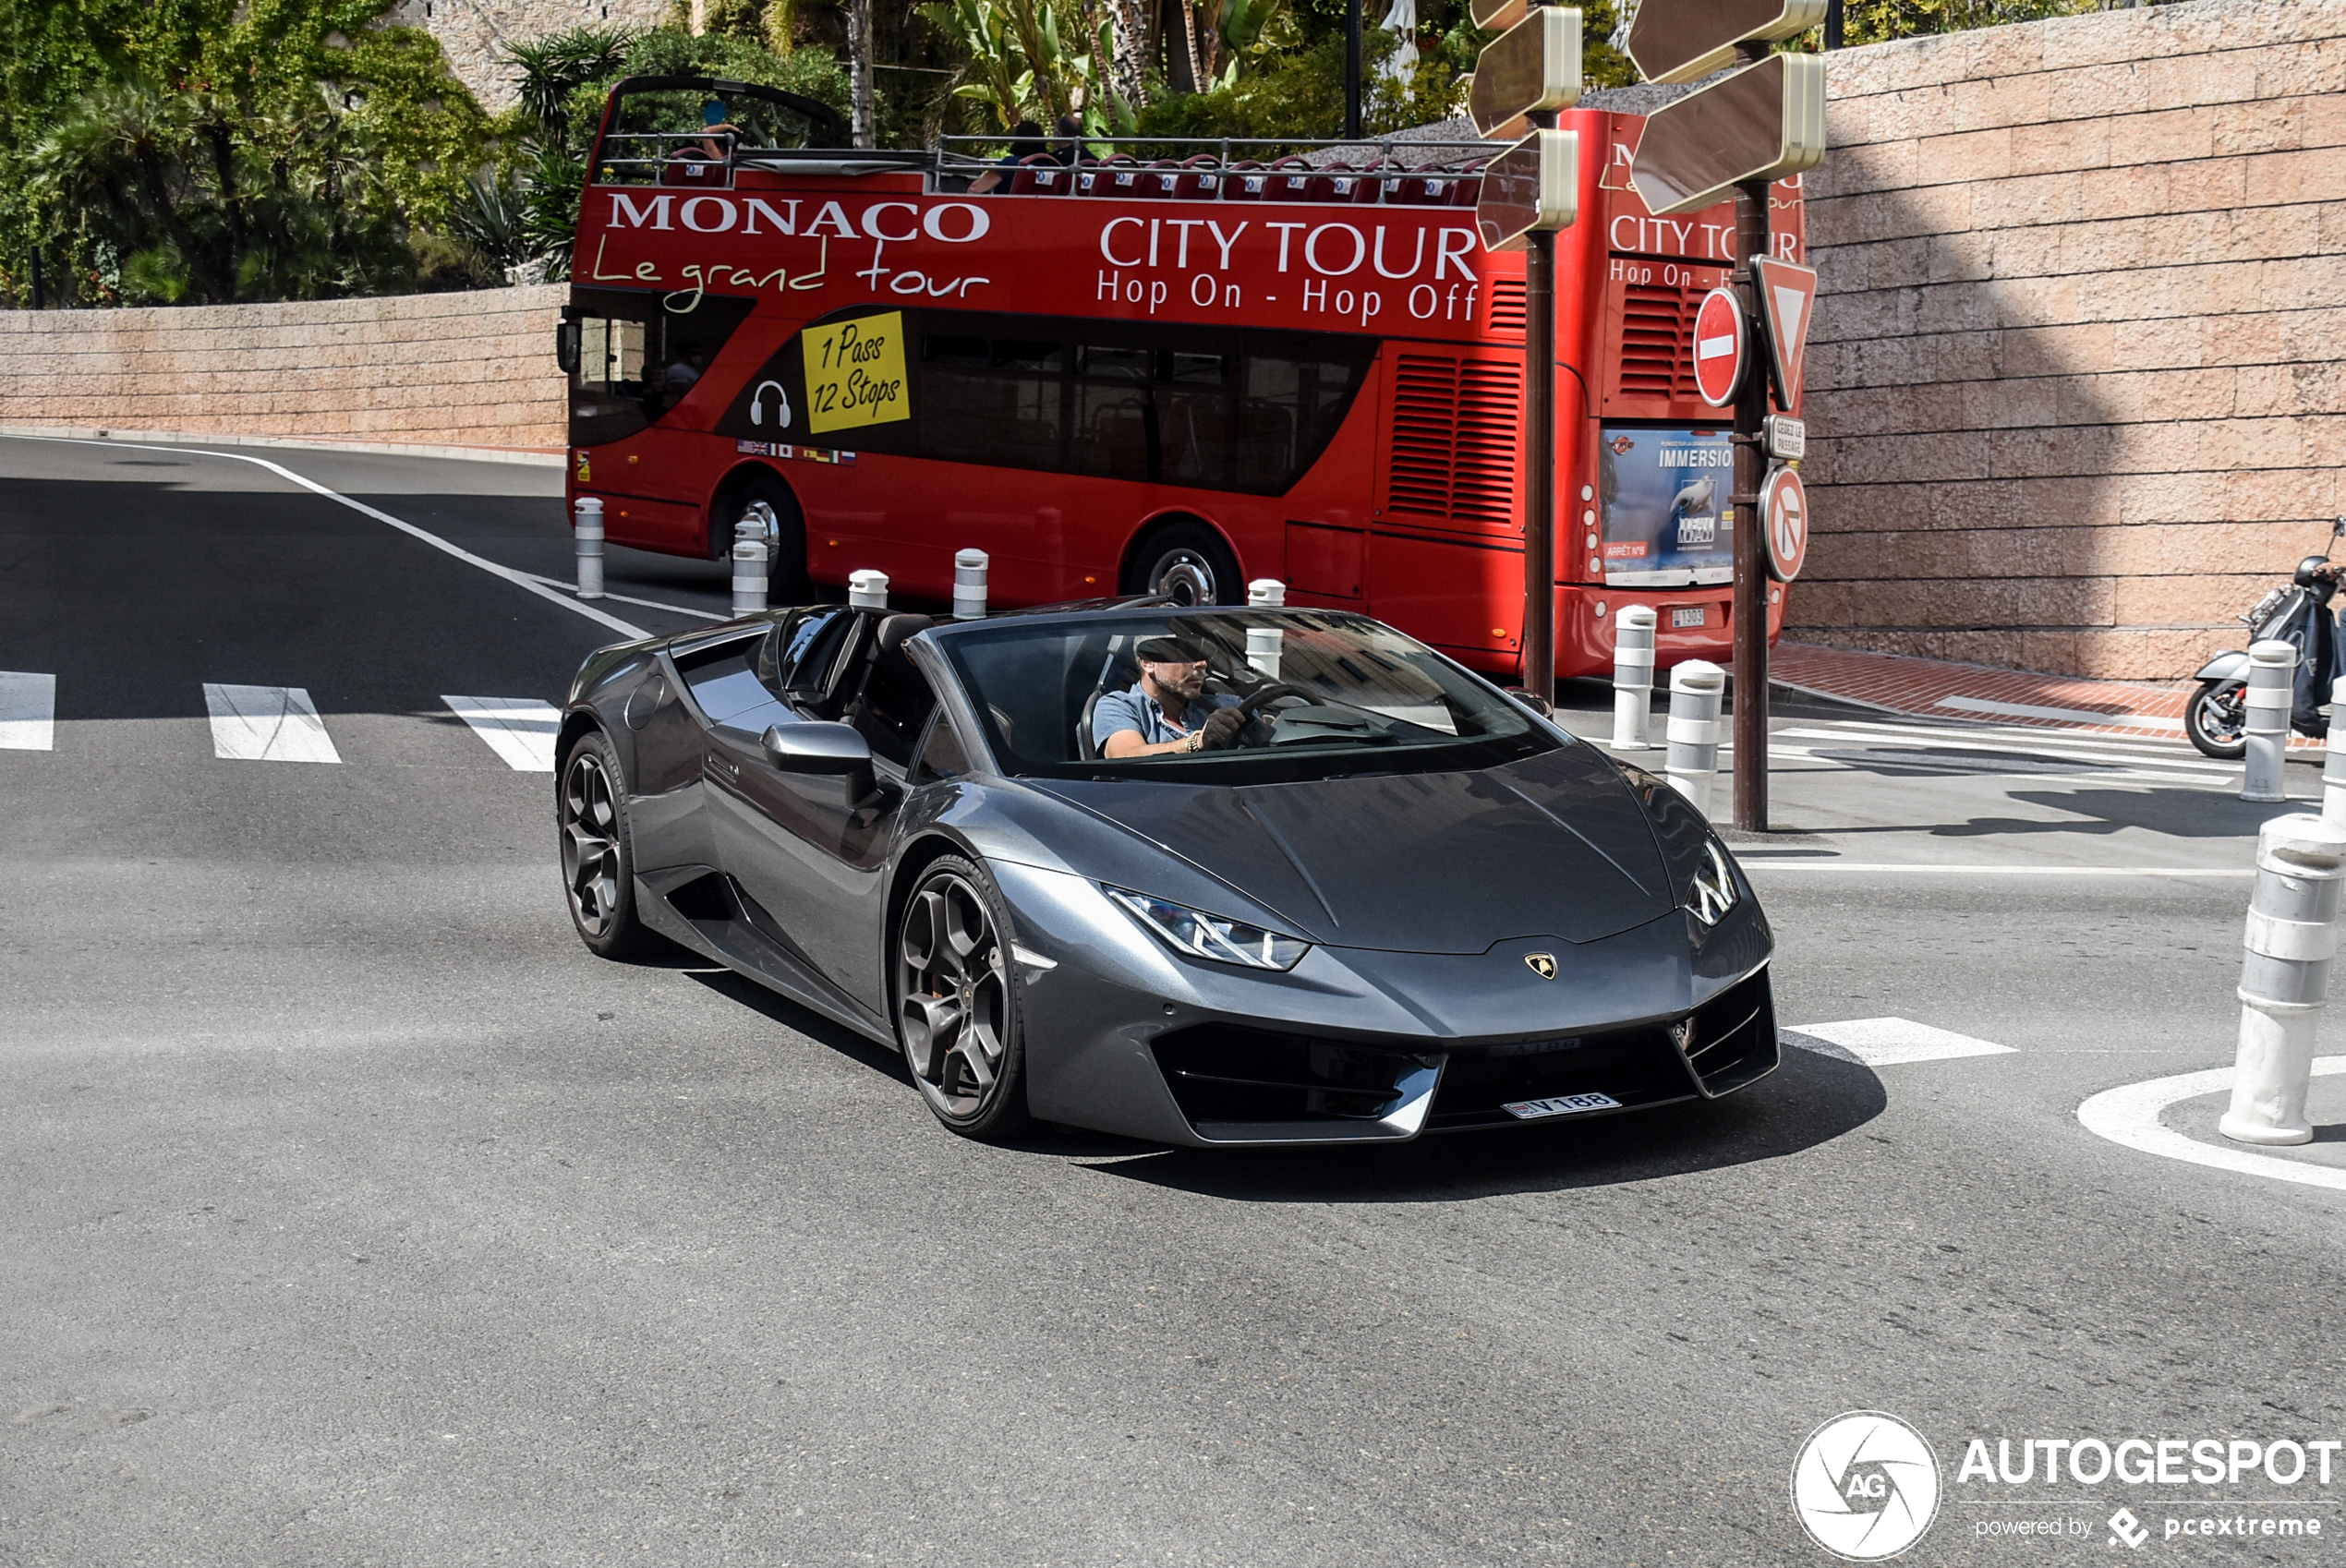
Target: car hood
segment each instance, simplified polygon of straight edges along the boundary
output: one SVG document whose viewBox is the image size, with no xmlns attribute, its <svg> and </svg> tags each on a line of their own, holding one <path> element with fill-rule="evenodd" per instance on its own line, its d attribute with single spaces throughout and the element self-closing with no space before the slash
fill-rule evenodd
<svg viewBox="0 0 2346 1568">
<path fill-rule="evenodd" d="M 1651 828 L 1615 768 L 1585 747 L 1572 746 L 1506 766 L 1469 772 L 1337 778 L 1315 782 L 1231 787 L 1136 780 L 1030 781 L 1036 788 L 1144 838 L 1288 918 L 1297 935 L 1334 947 L 1434 953 L 1480 953 L 1507 937 L 1542 936 L 1575 943 L 1597 940 L 1652 920 L 1675 905 Z"/>
</svg>

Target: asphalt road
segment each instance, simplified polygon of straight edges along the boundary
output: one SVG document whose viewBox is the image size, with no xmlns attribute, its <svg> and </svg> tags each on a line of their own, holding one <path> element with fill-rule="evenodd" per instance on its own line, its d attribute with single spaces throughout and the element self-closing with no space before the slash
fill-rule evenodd
<svg viewBox="0 0 2346 1568">
<path fill-rule="evenodd" d="M 2100 1516 L 2280 1497 L 2346 1532 L 2335 1487 L 2068 1488 L 2095 1527 L 2075 1542 L 1982 1534 L 2047 1491 L 1954 1484 L 1968 1438 L 2336 1436 L 2340 1194 L 2122 1149 L 2080 1126 L 2076 1107 L 2098 1091 L 2230 1061 L 2248 851 L 2258 819 L 2180 746 L 2074 747 L 1809 705 L 1779 714 L 1778 838 L 1738 843 L 1774 921 L 1784 1024 L 1897 1018 L 2012 1048 L 1996 1055 L 1880 1066 L 1803 1048 L 1751 1092 L 1714 1105 L 1373 1150 L 1205 1154 L 1056 1133 L 990 1148 L 940 1131 L 888 1055 L 696 962 L 602 963 L 571 934 L 554 870 L 549 777 L 513 769 L 448 709 L 448 694 L 552 701 L 609 628 L 251 464 L 193 453 L 0 440 L 0 669 L 56 676 L 54 748 L 0 756 L 0 1563 L 1819 1564 L 1786 1497 L 1803 1437 L 1844 1410 L 1894 1411 L 1937 1447 L 1948 1501 L 1907 1562 L 2000 1562 L 2108 1553 Z M 557 474 L 502 465 L 273 451 L 254 453 L 509 567 L 563 573 Z M 342 759 L 334 766 L 215 757 L 204 682 L 304 689 Z M 720 566 L 614 561 L 615 590 L 708 613 L 722 603 Z M 2295 1540 L 2197 1549 L 2284 1562 L 2324 1550 Z M 662 632 L 694 618 L 611 603 L 610 612 Z"/>
</svg>

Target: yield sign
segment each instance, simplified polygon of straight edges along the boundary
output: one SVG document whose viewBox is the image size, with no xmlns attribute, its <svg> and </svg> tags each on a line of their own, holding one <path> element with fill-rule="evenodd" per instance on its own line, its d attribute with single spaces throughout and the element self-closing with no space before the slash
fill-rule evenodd
<svg viewBox="0 0 2346 1568">
<path fill-rule="evenodd" d="M 1755 258 L 1751 263 L 1758 285 L 1778 406 L 1788 411 L 1796 406 L 1802 391 L 1806 344 L 1818 287 L 1818 274 L 1814 270 L 1784 261 Z"/>
<path fill-rule="evenodd" d="M 1730 289 L 1717 287 L 1705 296 L 1697 312 L 1692 347 L 1694 378 L 1699 393 L 1711 407 L 1724 407 L 1733 402 L 1743 379 L 1747 345 L 1745 320 L 1739 297 Z"/>
<path fill-rule="evenodd" d="M 1777 467 L 1761 486 L 1759 507 L 1763 534 L 1764 558 L 1769 576 L 1787 584 L 1796 579 L 1804 564 L 1809 534 L 1809 521 L 1804 484 L 1793 469 Z"/>
</svg>

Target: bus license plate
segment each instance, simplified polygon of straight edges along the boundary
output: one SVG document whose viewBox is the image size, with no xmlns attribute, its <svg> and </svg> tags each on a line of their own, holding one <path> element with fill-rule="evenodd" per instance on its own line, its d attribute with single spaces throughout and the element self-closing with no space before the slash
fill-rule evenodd
<svg viewBox="0 0 2346 1568">
<path fill-rule="evenodd" d="M 1504 1104 L 1502 1108 L 1518 1119 L 1531 1119 L 1610 1109 L 1620 1108 L 1620 1102 L 1602 1092 L 1584 1092 L 1538 1100 Z"/>
<path fill-rule="evenodd" d="M 1703 626 L 1706 622 L 1706 612 L 1704 607 L 1674 608 L 1671 611 L 1671 625 L 1674 629 Z"/>
</svg>

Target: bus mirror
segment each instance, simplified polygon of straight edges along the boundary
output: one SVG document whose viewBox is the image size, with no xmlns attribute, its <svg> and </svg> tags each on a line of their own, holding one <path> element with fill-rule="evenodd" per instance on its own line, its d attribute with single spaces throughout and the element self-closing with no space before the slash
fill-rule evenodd
<svg viewBox="0 0 2346 1568">
<path fill-rule="evenodd" d="M 560 369 L 566 375 L 575 375 L 580 362 L 581 331 L 580 323 L 574 320 L 565 320 L 557 325 L 555 356 Z"/>
</svg>

